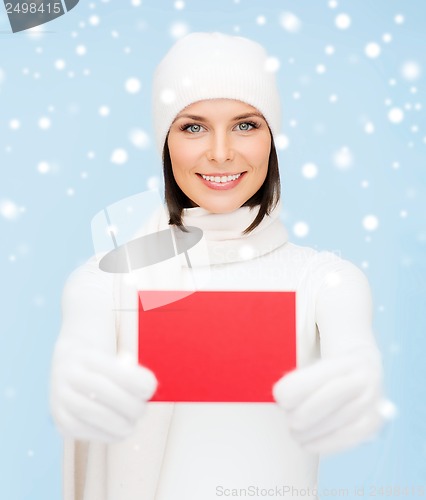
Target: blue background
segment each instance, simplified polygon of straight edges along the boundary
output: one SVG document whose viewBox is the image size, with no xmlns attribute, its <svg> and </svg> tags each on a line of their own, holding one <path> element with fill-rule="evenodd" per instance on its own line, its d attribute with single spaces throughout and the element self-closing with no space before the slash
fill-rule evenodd
<svg viewBox="0 0 426 500">
<path fill-rule="evenodd" d="M 61 499 L 61 439 L 52 422 L 48 407 L 49 362 L 60 325 L 60 296 L 66 276 L 93 253 L 90 220 L 103 207 L 161 182 L 161 163 L 152 136 L 150 94 L 153 69 L 179 35 L 190 31 L 217 31 L 249 37 L 261 43 L 280 63 L 277 76 L 282 99 L 283 133 L 289 145 L 278 150 L 282 180 L 283 207 L 282 218 L 294 243 L 337 252 L 363 269 L 370 281 L 374 298 L 374 327 L 384 360 L 387 392 L 398 408 L 398 417 L 372 442 L 322 461 L 319 487 L 323 498 L 355 496 L 354 487 L 365 487 L 365 497 L 376 488 L 376 496 L 389 496 L 378 488 L 407 487 L 405 497 L 426 497 L 426 366 L 425 362 L 426 248 L 426 140 L 424 66 L 426 39 L 426 4 L 419 0 L 339 0 L 335 2 L 307 0 L 290 1 L 220 0 L 209 2 L 186 0 L 182 9 L 172 1 L 143 0 L 139 6 L 123 0 L 80 2 L 71 12 L 34 30 L 12 34 L 4 8 L 0 8 L 0 273 L 1 322 L 0 331 L 0 497 L 8 500 Z M 291 12 L 301 21 L 298 32 L 287 31 L 280 22 L 283 12 Z M 347 147 L 353 162 L 346 168 L 336 163 L 335 154 Z M 343 12 L 351 17 L 349 29 L 337 29 L 334 18 Z M 114 149 L 125 149 L 129 159 L 120 165 L 110 160 Z M 376 58 L 367 57 L 365 47 L 370 41 L 380 44 L 381 54 Z M 140 92 L 129 93 L 124 86 L 129 77 L 140 80 Z M 402 110 L 405 118 L 399 123 L 390 122 L 388 112 L 395 107 Z M 401 69 L 409 60 L 416 63 L 420 74 L 409 76 Z M 316 164 L 318 176 L 307 178 L 302 167 L 307 163 Z M 370 214 L 376 217 L 379 225 L 372 231 L 362 221 Z M 130 140 L 134 129 L 147 138 L 146 143 Z M 47 130 L 38 126 L 42 116 L 52 121 Z M 109 106 L 109 116 L 99 114 L 100 106 Z M 374 134 L 364 131 L 367 122 L 374 124 Z M 323 489 L 347 488 L 347 492 L 328 492 Z M 330 55 L 324 51 L 329 44 L 336 50 Z M 56 68 L 58 59 L 66 62 L 63 69 Z M 86 54 L 78 55 L 80 44 L 86 48 Z M 382 40 L 385 33 L 392 35 L 391 42 Z M 316 71 L 319 64 L 326 66 L 323 74 Z M 395 22 L 396 15 L 403 15 L 403 23 Z M 299 232 L 301 221 L 308 230 Z"/>
</svg>

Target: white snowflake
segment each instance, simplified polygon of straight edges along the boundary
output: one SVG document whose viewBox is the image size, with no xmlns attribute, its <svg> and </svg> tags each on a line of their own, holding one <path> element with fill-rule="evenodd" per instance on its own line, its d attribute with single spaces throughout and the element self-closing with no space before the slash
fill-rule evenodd
<svg viewBox="0 0 426 500">
<path fill-rule="evenodd" d="M 87 48 L 83 45 L 78 45 L 76 48 L 76 53 L 81 56 L 86 54 L 87 52 Z"/>
<path fill-rule="evenodd" d="M 177 39 L 182 37 L 186 35 L 188 33 L 189 29 L 188 25 L 182 22 L 176 22 L 175 24 L 174 22 L 170 28 L 170 34 L 173 38 Z"/>
<path fill-rule="evenodd" d="M 302 175 L 307 179 L 311 179 L 315 178 L 318 174 L 318 168 L 316 164 L 310 162 L 305 164 L 302 167 Z"/>
<path fill-rule="evenodd" d="M 9 122 L 9 126 L 12 130 L 16 130 L 20 128 L 21 125 L 19 120 L 17 119 L 11 119 Z"/>
<path fill-rule="evenodd" d="M 238 252 L 240 256 L 243 260 L 249 260 L 253 259 L 256 255 L 256 249 L 251 245 L 246 244 L 241 247 L 240 247 Z"/>
<path fill-rule="evenodd" d="M 147 182 L 147 186 L 149 190 L 158 190 L 160 185 L 160 178 L 157 176 L 152 176 L 148 178 Z"/>
<path fill-rule="evenodd" d="M 345 13 L 340 13 L 342 14 L 337 15 L 335 19 L 335 24 L 337 28 L 342 30 L 347 29 L 350 27 L 351 23 L 351 19 L 349 15 Z"/>
<path fill-rule="evenodd" d="M 116 148 L 112 153 L 110 159 L 111 162 L 120 165 L 126 163 L 128 159 L 128 155 L 126 150 L 122 148 Z"/>
<path fill-rule="evenodd" d="M 369 231 L 374 231 L 378 228 L 379 224 L 379 221 L 376 215 L 368 215 L 363 218 L 362 222 L 363 228 Z"/>
<path fill-rule="evenodd" d="M 302 221 L 298 221 L 300 222 L 295 223 L 293 227 L 293 233 L 298 237 L 302 238 L 307 236 L 309 232 L 309 227 L 307 223 Z"/>
<path fill-rule="evenodd" d="M 64 60 L 60 59 L 59 59 L 55 61 L 55 68 L 59 70 L 61 70 L 65 68 L 66 64 Z"/>
<path fill-rule="evenodd" d="M 365 54 L 370 58 L 376 58 L 380 55 L 381 51 L 381 49 L 379 45 L 375 42 L 369 42 L 365 47 Z"/>
<path fill-rule="evenodd" d="M 301 27 L 301 22 L 299 18 L 294 14 L 290 12 L 283 12 L 280 16 L 279 21 L 281 25 L 287 32 L 292 33 L 296 33 L 300 31 Z"/>
<path fill-rule="evenodd" d="M 160 97 L 161 101 L 165 104 L 170 104 L 175 101 L 176 97 L 174 90 L 165 88 L 167 89 L 163 89 L 160 95 Z"/>
<path fill-rule="evenodd" d="M 110 108 L 108 106 L 104 105 L 103 105 L 99 107 L 98 112 L 100 116 L 105 117 L 109 115 L 110 113 Z"/>
<path fill-rule="evenodd" d="M 91 15 L 89 19 L 89 24 L 91 24 L 93 26 L 98 26 L 100 22 L 100 20 L 99 16 L 95 15 Z"/>
<path fill-rule="evenodd" d="M 277 72 L 280 67 L 280 62 L 278 58 L 272 56 L 267 58 L 264 65 L 265 71 L 270 72 Z"/>
<path fill-rule="evenodd" d="M 38 121 L 38 125 L 40 129 L 45 130 L 49 129 L 51 125 L 51 121 L 49 117 L 41 117 Z"/>
<path fill-rule="evenodd" d="M 404 117 L 404 113 L 402 109 L 395 107 L 388 112 L 388 118 L 391 123 L 397 124 L 403 121 Z"/>
<path fill-rule="evenodd" d="M 284 150 L 288 148 L 289 146 L 289 139 L 286 135 L 282 134 L 278 134 L 275 138 L 275 144 L 276 148 L 280 150 Z"/>
<path fill-rule="evenodd" d="M 0 201 L 0 213 L 5 219 L 10 220 L 16 220 L 19 216 L 21 211 L 17 205 L 12 201 L 8 199 L 5 199 Z"/>
<path fill-rule="evenodd" d="M 148 134 L 144 131 L 140 129 L 134 129 L 130 131 L 129 138 L 131 143 L 136 147 L 140 149 L 145 149 L 149 147 L 150 143 L 150 139 Z"/>
<path fill-rule="evenodd" d="M 419 64 L 415 61 L 407 61 L 403 63 L 403 64 L 400 71 L 403 78 L 408 81 L 412 81 L 416 80 L 420 77 L 421 73 L 421 68 Z"/>
<path fill-rule="evenodd" d="M 51 169 L 49 163 L 45 161 L 40 161 L 37 166 L 37 169 L 39 173 L 44 174 L 48 173 L 50 170 Z"/>
<path fill-rule="evenodd" d="M 128 78 L 125 83 L 125 90 L 130 93 L 134 94 L 139 92 L 141 88 L 141 83 L 139 79 L 138 78 L 132 77 L 133 78 Z"/>
<path fill-rule="evenodd" d="M 375 130 L 374 124 L 371 122 L 367 122 L 364 127 L 364 131 L 368 134 L 373 134 Z"/>
<path fill-rule="evenodd" d="M 341 170 L 345 170 L 352 166 L 353 162 L 353 156 L 351 152 L 348 147 L 344 146 L 334 153 L 333 157 L 333 161 L 336 166 L 337 167 Z"/>
</svg>

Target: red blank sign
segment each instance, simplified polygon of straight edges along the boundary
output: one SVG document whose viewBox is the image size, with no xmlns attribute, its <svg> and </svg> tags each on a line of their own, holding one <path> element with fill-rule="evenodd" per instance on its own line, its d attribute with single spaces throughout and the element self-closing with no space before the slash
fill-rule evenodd
<svg viewBox="0 0 426 500">
<path fill-rule="evenodd" d="M 157 308 L 144 311 L 139 300 L 139 363 L 153 371 L 159 381 L 157 390 L 151 401 L 196 402 L 273 402 L 272 386 L 282 376 L 296 367 L 296 335 L 295 292 L 257 291 L 197 291 L 179 300 Z M 161 294 L 170 295 L 171 291 L 143 291 L 144 296 L 152 294 L 152 300 L 162 304 Z"/>
</svg>

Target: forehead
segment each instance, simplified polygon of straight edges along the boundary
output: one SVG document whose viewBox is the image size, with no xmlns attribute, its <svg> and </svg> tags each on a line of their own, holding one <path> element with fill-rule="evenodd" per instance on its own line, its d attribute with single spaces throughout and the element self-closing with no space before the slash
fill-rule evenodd
<svg viewBox="0 0 426 500">
<path fill-rule="evenodd" d="M 260 113 L 258 109 L 242 101 L 231 99 L 219 98 L 221 99 L 208 99 L 192 103 L 181 111 L 177 116 L 178 117 L 184 114 L 194 114 L 206 116 L 219 116 L 228 115 L 232 117 L 238 114 L 255 113 Z"/>
</svg>

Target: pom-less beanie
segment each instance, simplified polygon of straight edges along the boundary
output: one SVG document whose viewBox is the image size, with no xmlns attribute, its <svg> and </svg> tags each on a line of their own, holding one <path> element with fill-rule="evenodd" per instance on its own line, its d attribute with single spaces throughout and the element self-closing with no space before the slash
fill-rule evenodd
<svg viewBox="0 0 426 500">
<path fill-rule="evenodd" d="M 281 104 L 276 82 L 274 61 L 270 58 L 263 47 L 255 41 L 243 37 L 229 35 L 217 32 L 210 33 L 194 32 L 183 37 L 174 44 L 159 64 L 154 72 L 152 98 L 154 129 L 157 148 L 161 155 L 170 126 L 179 112 L 192 103 L 205 99 L 224 98 L 240 100 L 256 108 L 264 115 L 274 137 L 278 134 L 281 126 Z"/>
</svg>

